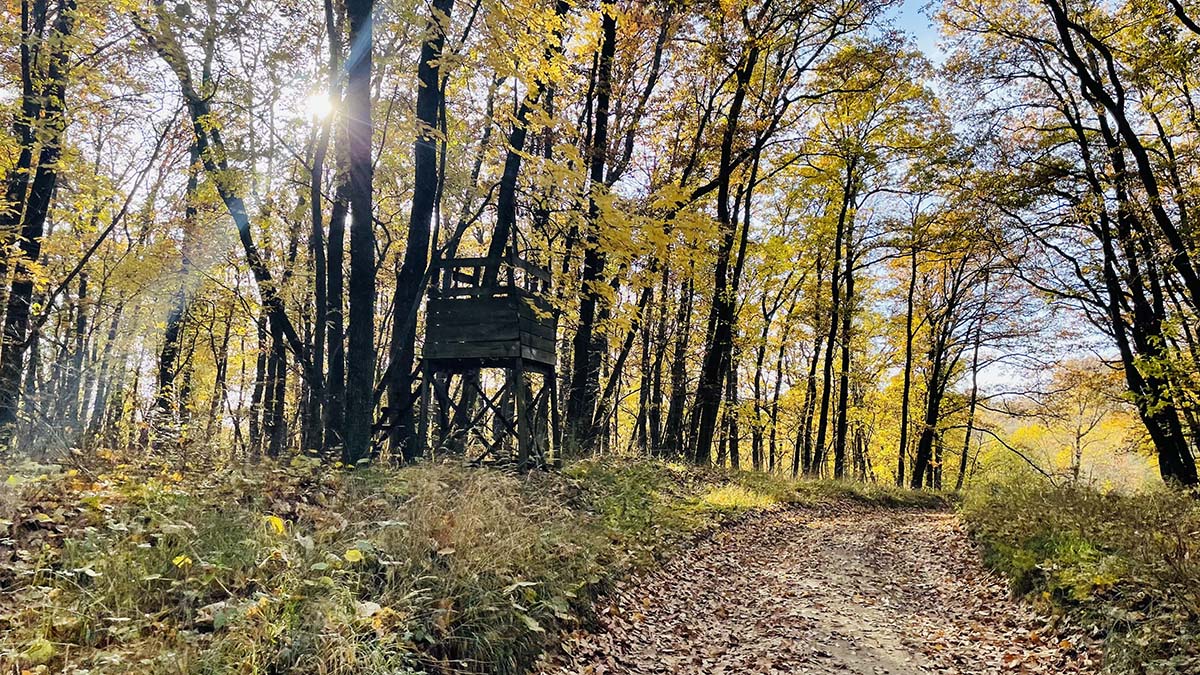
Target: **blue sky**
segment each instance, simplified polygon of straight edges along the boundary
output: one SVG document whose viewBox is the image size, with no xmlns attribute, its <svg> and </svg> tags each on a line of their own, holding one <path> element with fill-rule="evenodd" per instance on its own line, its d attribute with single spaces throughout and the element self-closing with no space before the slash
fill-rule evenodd
<svg viewBox="0 0 1200 675">
<path fill-rule="evenodd" d="M 895 22 L 895 26 L 914 37 L 918 46 L 935 65 L 941 64 L 943 56 L 937 45 L 939 38 L 938 32 L 926 10 L 926 5 L 930 4 L 929 0 L 903 0 L 900 5 L 891 10 L 888 14 Z"/>
</svg>

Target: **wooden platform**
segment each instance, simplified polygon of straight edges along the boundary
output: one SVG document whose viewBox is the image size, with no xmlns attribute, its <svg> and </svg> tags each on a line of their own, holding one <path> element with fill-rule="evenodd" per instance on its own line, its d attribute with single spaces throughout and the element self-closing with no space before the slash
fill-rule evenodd
<svg viewBox="0 0 1200 675">
<path fill-rule="evenodd" d="M 435 452 L 463 453 L 472 464 L 514 466 L 519 470 L 552 465 L 560 443 L 556 367 L 557 313 L 548 301 L 551 273 L 519 257 L 514 246 L 505 259 L 453 258 L 433 262 L 435 275 L 427 300 L 419 433 L 423 446 Z M 494 369 L 502 373 L 483 374 Z"/>
<path fill-rule="evenodd" d="M 555 369 L 557 318 L 551 306 L 542 298 L 519 288 L 499 287 L 489 296 L 460 295 L 430 298 L 427 305 L 425 346 L 422 356 L 439 371 L 464 370 L 490 366 L 505 367 L 518 357 L 529 367 L 539 369 Z"/>
</svg>

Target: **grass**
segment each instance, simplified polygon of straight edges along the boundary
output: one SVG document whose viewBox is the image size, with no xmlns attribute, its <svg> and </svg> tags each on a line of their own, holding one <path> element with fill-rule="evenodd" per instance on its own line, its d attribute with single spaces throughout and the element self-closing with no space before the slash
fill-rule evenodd
<svg viewBox="0 0 1200 675">
<path fill-rule="evenodd" d="M 1200 504 L 1188 495 L 1163 490 L 1141 494 L 1126 495 L 1083 489 L 1055 489 L 1030 485 L 994 485 L 968 496 L 961 509 L 973 536 L 983 545 L 986 563 L 1010 578 L 1015 591 L 1105 636 L 1105 668 L 1112 673 L 1182 674 L 1200 672 Z"/>
<path fill-rule="evenodd" d="M 234 673 L 521 673 L 559 632 L 587 622 L 592 602 L 632 570 L 651 566 L 679 545 L 736 516 L 795 505 L 810 505 L 850 499 L 899 506 L 937 506 L 939 498 L 842 483 L 797 483 L 759 474 L 702 470 L 661 462 L 584 461 L 559 472 L 516 476 L 444 463 L 343 473 L 301 460 L 289 466 L 268 466 L 201 476 L 114 466 L 102 474 L 50 473 L 10 481 L 0 491 L 0 555 L 0 659 L 0 670 L 12 664 L 31 672 L 185 674 Z"/>
</svg>

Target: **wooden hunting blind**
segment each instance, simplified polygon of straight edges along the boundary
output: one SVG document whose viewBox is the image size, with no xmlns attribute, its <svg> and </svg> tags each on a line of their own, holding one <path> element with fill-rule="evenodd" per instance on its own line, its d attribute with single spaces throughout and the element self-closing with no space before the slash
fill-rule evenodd
<svg viewBox="0 0 1200 675">
<path fill-rule="evenodd" d="M 419 427 L 422 444 L 433 452 L 464 452 L 471 463 L 513 465 L 520 469 L 549 465 L 558 443 L 556 359 L 557 313 L 545 298 L 551 279 L 549 272 L 519 257 L 512 246 L 503 260 L 481 256 L 434 260 L 434 278 L 427 303 Z"/>
</svg>

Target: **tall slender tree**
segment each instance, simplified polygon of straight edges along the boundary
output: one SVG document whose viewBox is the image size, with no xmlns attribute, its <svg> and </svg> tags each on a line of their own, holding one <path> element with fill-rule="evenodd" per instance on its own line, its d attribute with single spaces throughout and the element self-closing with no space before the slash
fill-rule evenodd
<svg viewBox="0 0 1200 675">
<path fill-rule="evenodd" d="M 350 48 L 346 63 L 346 100 L 348 167 L 348 193 L 350 224 L 350 266 L 348 290 L 349 319 L 347 328 L 345 432 L 343 458 L 348 465 L 355 465 L 371 456 L 372 448 L 372 423 L 374 414 L 376 261 L 373 203 L 373 132 L 371 94 L 373 55 L 373 0 L 345 0 Z"/>
</svg>

